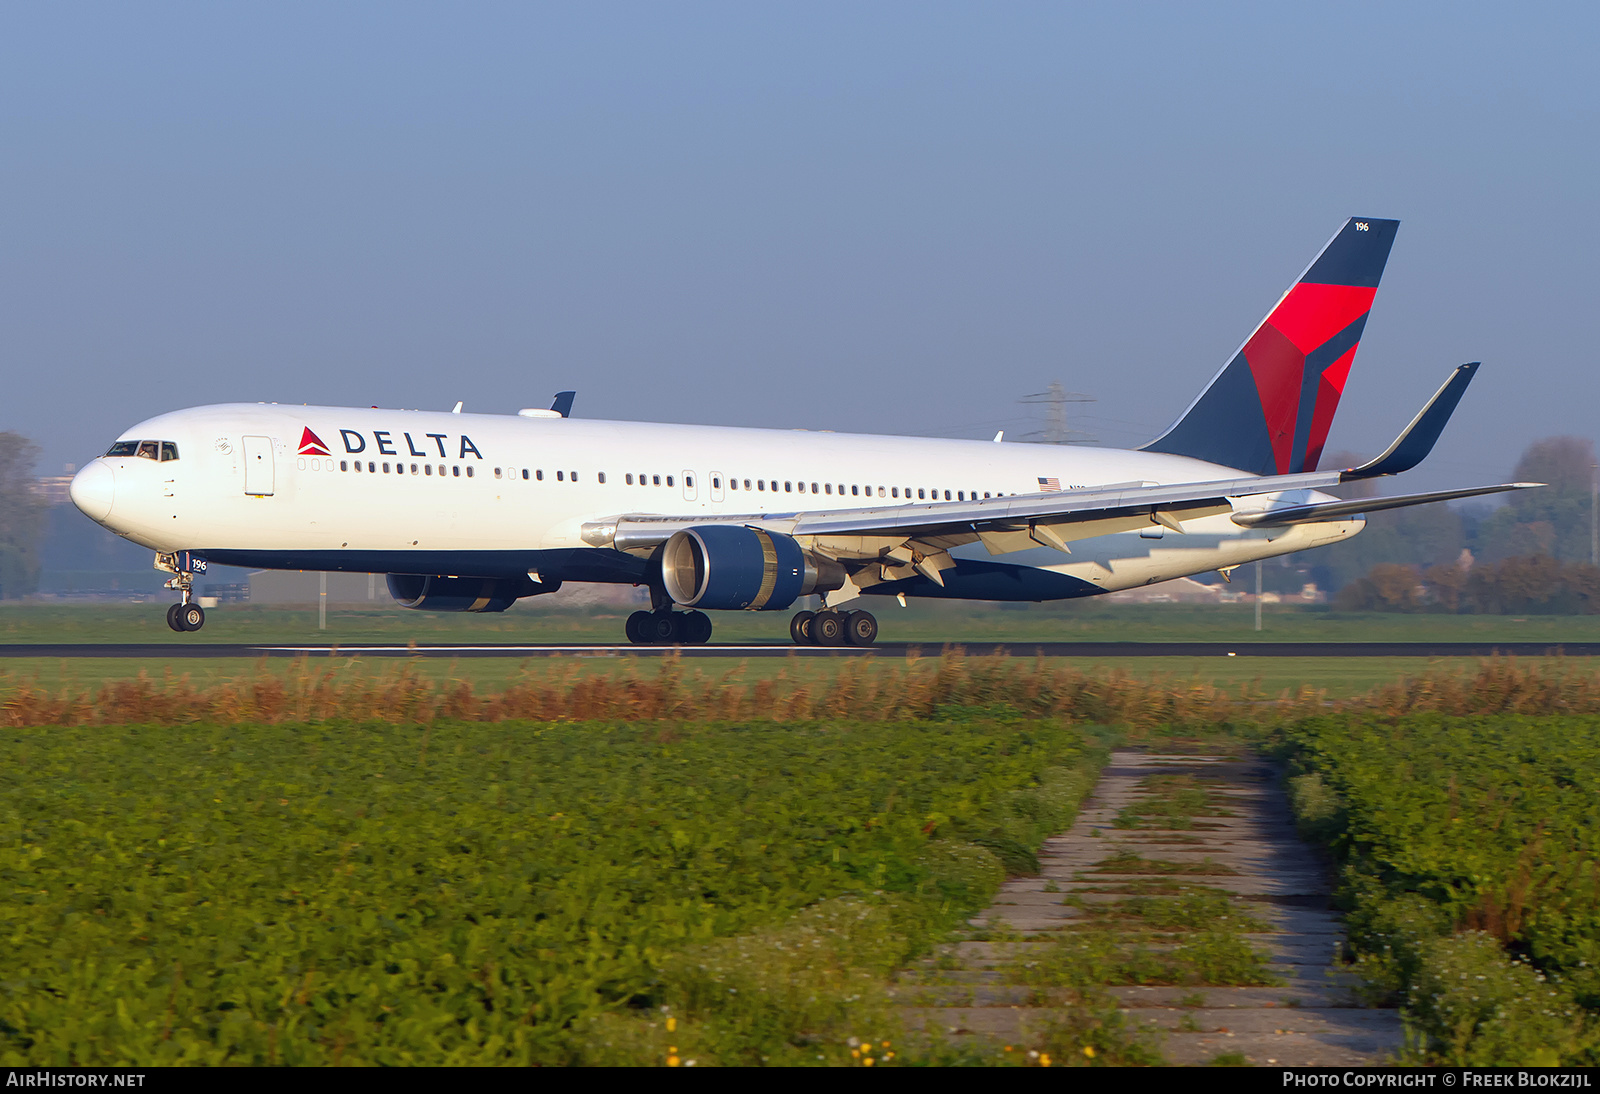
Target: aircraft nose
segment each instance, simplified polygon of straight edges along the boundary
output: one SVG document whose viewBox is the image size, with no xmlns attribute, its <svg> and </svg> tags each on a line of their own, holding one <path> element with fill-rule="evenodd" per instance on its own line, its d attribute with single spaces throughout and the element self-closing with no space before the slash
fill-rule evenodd
<svg viewBox="0 0 1600 1094">
<path fill-rule="evenodd" d="M 115 474 L 112 468 L 101 460 L 97 460 L 87 465 L 75 475 L 70 485 L 70 497 L 76 507 L 96 522 L 104 522 L 111 513 L 115 498 Z"/>
</svg>

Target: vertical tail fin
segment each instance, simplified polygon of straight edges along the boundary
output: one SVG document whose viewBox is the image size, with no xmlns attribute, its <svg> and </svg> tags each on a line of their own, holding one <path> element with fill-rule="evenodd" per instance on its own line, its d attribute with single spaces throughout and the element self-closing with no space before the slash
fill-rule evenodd
<svg viewBox="0 0 1600 1094">
<path fill-rule="evenodd" d="M 1187 456 L 1257 474 L 1287 474 L 1316 469 L 1398 226 L 1397 221 L 1351 217 L 1183 415 L 1143 450 Z"/>
</svg>

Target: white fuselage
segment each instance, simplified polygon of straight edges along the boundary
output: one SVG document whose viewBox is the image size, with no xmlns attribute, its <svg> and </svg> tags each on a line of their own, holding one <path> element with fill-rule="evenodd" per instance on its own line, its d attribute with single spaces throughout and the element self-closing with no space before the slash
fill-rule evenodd
<svg viewBox="0 0 1600 1094">
<path fill-rule="evenodd" d="M 222 562 L 264 567 L 448 574 L 568 569 L 567 580 L 631 580 L 628 568 L 589 567 L 580 552 L 618 553 L 584 543 L 584 524 L 626 515 L 711 516 L 806 513 L 1092 486 L 1133 481 L 1168 484 L 1238 478 L 1239 472 L 1189 458 L 1136 451 L 834 433 L 392 410 L 228 403 L 156 416 L 125 431 L 121 439 L 175 444 L 177 459 L 101 456 L 74 483 L 74 499 L 87 513 L 122 536 L 159 552 L 193 551 Z M 1223 514 L 1184 522 L 1182 534 L 1154 526 L 1074 541 L 1070 555 L 1043 546 L 996 556 L 974 543 L 952 553 L 1080 578 L 1086 592 L 1110 591 L 1235 565 L 1348 538 L 1364 526 L 1360 518 L 1250 531 Z M 1302 492 L 1281 501 L 1320 501 L 1324 495 Z"/>
</svg>

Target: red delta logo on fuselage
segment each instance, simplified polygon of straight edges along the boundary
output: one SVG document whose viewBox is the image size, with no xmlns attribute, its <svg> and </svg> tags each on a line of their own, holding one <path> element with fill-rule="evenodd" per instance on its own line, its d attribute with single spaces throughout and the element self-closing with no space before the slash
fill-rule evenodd
<svg viewBox="0 0 1600 1094">
<path fill-rule="evenodd" d="M 485 458 L 466 434 L 420 433 L 415 438 L 411 432 L 395 430 L 373 430 L 370 435 L 375 454 L 391 456 L 409 456 L 422 459 L 435 458 L 466 459 L 469 455 L 478 460 Z M 352 455 L 368 451 L 368 434 L 355 430 L 341 428 L 339 432 L 345 452 Z M 303 432 L 300 451 L 301 455 L 327 455 L 331 454 L 314 432 L 307 428 Z M 402 443 L 407 451 L 399 450 Z"/>
<path fill-rule="evenodd" d="M 298 450 L 299 455 L 328 456 L 332 454 L 325 444 L 309 427 L 304 427 Z"/>
</svg>

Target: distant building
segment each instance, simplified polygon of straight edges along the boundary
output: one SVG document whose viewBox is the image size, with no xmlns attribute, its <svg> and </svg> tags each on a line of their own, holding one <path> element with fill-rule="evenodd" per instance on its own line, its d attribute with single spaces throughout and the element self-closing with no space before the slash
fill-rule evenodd
<svg viewBox="0 0 1600 1094">
<path fill-rule="evenodd" d="M 1114 602 L 1129 603 L 1218 603 L 1223 601 L 1223 585 L 1207 585 L 1186 577 L 1107 594 L 1103 599 Z"/>
<path fill-rule="evenodd" d="M 316 605 L 321 599 L 321 572 L 268 570 L 252 572 L 248 577 L 248 601 L 253 604 L 284 605 Z M 325 574 L 327 581 L 326 603 L 348 605 L 387 605 L 392 603 L 384 575 L 334 572 Z"/>
<path fill-rule="evenodd" d="M 29 486 L 30 492 L 51 506 L 70 504 L 70 486 L 73 476 L 69 475 L 36 478 Z"/>
</svg>

